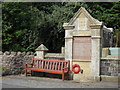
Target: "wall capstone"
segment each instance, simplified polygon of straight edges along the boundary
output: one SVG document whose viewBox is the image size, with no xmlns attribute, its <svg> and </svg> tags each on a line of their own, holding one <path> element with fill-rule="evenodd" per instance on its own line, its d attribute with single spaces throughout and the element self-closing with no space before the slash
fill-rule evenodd
<svg viewBox="0 0 120 90">
<path fill-rule="evenodd" d="M 3 53 L 4 52 L 0 51 L 0 55 L 3 55 Z"/>
<path fill-rule="evenodd" d="M 17 52 L 17 55 L 21 55 L 22 53 L 21 52 Z"/>
<path fill-rule="evenodd" d="M 10 52 L 6 51 L 5 50 L 4 55 L 10 55 Z"/>
<path fill-rule="evenodd" d="M 11 52 L 11 55 L 15 55 L 14 56 L 18 54 L 15 52 Z"/>
</svg>

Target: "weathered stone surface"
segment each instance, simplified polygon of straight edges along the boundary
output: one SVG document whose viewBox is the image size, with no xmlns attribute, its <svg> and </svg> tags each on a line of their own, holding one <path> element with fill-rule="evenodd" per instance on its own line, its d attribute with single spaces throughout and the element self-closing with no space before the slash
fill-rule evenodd
<svg viewBox="0 0 120 90">
<path fill-rule="evenodd" d="M 48 50 L 42 43 L 37 49 L 34 50 L 36 50 L 36 54 L 37 54 L 36 58 L 40 58 L 43 59 L 45 54 Z"/>
<path fill-rule="evenodd" d="M 36 56 L 38 54 L 36 52 L 32 55 Z"/>
<path fill-rule="evenodd" d="M 24 69 L 26 63 L 30 63 L 31 62 L 31 58 L 35 57 L 33 56 L 35 55 L 25 55 L 25 52 L 22 53 L 20 52 L 15 53 L 17 52 L 10 52 L 12 53 L 8 55 L 8 51 L 6 55 L 6 51 L 1 57 L 2 57 L 2 65 L 6 70 L 7 68 L 7 72 L 3 72 L 3 74 L 23 74 L 25 72 Z"/>
<path fill-rule="evenodd" d="M 22 52 L 22 55 L 26 55 L 26 52 Z"/>
<path fill-rule="evenodd" d="M 110 37 L 112 30 L 108 28 L 100 21 L 94 18 L 89 14 L 85 8 L 81 7 L 70 20 L 68 23 L 64 23 L 63 26 L 65 30 L 65 60 L 70 60 L 72 63 L 74 60 L 75 56 L 78 57 L 84 54 L 85 57 L 87 54 L 86 50 L 87 51 L 88 49 L 86 48 L 90 48 L 91 49 L 91 53 L 89 53 L 91 63 L 90 65 L 90 69 L 91 69 L 88 77 L 87 78 L 95 79 L 95 77 L 100 77 L 100 63 L 101 55 L 105 57 L 106 57 L 107 52 L 106 52 L 102 54 L 102 50 L 101 49 L 105 46 L 106 42 L 108 45 L 106 46 L 110 46 L 110 43 L 112 36 Z M 76 42 L 75 43 L 75 38 L 78 37 L 87 37 L 90 36 L 91 42 L 91 47 L 86 46 L 87 44 L 88 43 L 81 44 L 81 42 Z M 85 61 L 85 58 L 81 59 L 80 57 L 79 59 L 77 58 L 79 60 Z M 104 64 L 107 66 L 111 65 L 109 64 L 111 63 Z M 75 53 L 74 55 L 74 51 L 78 51 L 78 53 Z M 108 68 L 105 68 L 106 72 Z M 111 72 L 109 72 L 109 75 L 111 75 Z M 83 48 L 81 47 L 82 45 L 83 47 Z M 74 44 L 76 43 L 76 45 Z M 86 72 L 88 72 L 87 70 Z M 86 49 L 83 49 L 84 48 Z M 88 59 L 87 60 L 88 62 Z"/>
<path fill-rule="evenodd" d="M 4 52 L 0 51 L 0 55 L 3 55 L 3 53 Z"/>
<path fill-rule="evenodd" d="M 17 55 L 17 52 L 11 52 L 11 55 Z"/>
<path fill-rule="evenodd" d="M 22 53 L 21 52 L 17 52 L 17 55 L 21 55 Z"/>
<path fill-rule="evenodd" d="M 48 51 L 48 49 L 42 44 L 35 50 L 38 51 Z"/>
<path fill-rule="evenodd" d="M 34 55 L 34 52 L 31 52 L 31 55 Z"/>
<path fill-rule="evenodd" d="M 120 60 L 116 60 L 106 59 L 102 59 L 101 62 L 101 68 L 100 66 L 101 70 L 101 75 L 115 76 L 118 76 L 118 74 L 120 71 L 119 70 L 119 66 Z"/>
<path fill-rule="evenodd" d="M 114 82 L 118 82 L 119 79 L 118 76 L 113 76 L 101 75 L 101 80 L 104 81 Z"/>
<path fill-rule="evenodd" d="M 32 52 L 27 52 L 26 55 L 30 55 L 31 53 Z"/>
<path fill-rule="evenodd" d="M 5 53 L 4 51 L 4 55 L 10 55 L 10 52 L 6 51 Z"/>
</svg>

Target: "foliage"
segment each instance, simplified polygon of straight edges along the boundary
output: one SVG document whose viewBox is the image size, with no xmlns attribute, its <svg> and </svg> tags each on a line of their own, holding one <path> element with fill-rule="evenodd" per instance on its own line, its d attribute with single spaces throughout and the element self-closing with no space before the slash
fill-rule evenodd
<svg viewBox="0 0 120 90">
<path fill-rule="evenodd" d="M 1 75 L 5 75 L 9 74 L 9 69 L 5 67 L 0 65 L 0 73 Z"/>
<path fill-rule="evenodd" d="M 120 36 L 120 23 L 119 25 L 120 21 L 120 17 L 119 19 L 120 13 L 119 14 L 120 7 L 120 3 L 118 2 L 114 2 L 110 3 L 89 3 L 88 6 L 90 12 L 94 17 L 95 18 L 101 21 L 108 27 L 113 28 L 114 32 L 112 33 L 114 34 L 113 41 L 113 46 L 120 47 L 120 40 L 118 39 Z"/>
<path fill-rule="evenodd" d="M 3 37 L 3 52 L 4 50 L 15 51 L 26 51 L 30 50 L 35 49 L 35 46 L 37 43 L 36 37 L 40 37 L 38 35 L 38 25 L 40 24 L 39 21 L 40 18 L 37 17 L 42 17 L 41 14 L 37 8 L 31 6 L 31 3 L 3 3 L 3 29 L 2 33 Z"/>
<path fill-rule="evenodd" d="M 29 2 L 25 3 L 21 2 L 16 2 L 12 3 L 8 2 L 6 2 L 2 3 L 3 10 L 2 13 L 2 21 L 3 19 L 2 25 L 3 29 L 2 33 L 3 43 L 3 51 L 33 51 L 42 43 L 48 48 L 50 52 L 60 52 L 60 49 L 63 45 L 64 47 L 64 38 L 65 34 L 64 30 L 62 26 L 64 22 L 68 22 L 70 19 L 74 14 L 81 6 L 86 8 L 93 17 L 99 20 L 104 22 L 104 23 L 107 27 L 111 27 L 115 29 L 115 34 L 119 32 L 120 32 L 119 24 L 120 19 L 119 16 L 120 4 L 118 3 L 111 2 L 109 3 L 97 3 L 93 2 L 89 3 L 85 2 L 46 2 L 35 3 Z"/>
</svg>

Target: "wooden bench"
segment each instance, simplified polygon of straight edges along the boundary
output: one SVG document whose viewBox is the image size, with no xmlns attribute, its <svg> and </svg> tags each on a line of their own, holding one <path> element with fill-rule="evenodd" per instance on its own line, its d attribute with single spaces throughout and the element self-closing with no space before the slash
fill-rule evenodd
<svg viewBox="0 0 120 90">
<path fill-rule="evenodd" d="M 32 74 L 32 71 L 47 72 L 48 73 L 61 74 L 62 76 L 62 80 L 66 79 L 65 78 L 65 74 L 67 74 L 67 78 L 69 78 L 70 63 L 70 61 L 59 60 L 55 60 L 43 59 L 32 58 L 32 62 L 27 64 L 25 64 L 25 72 L 26 76 L 30 73 L 27 71 L 31 71 Z"/>
</svg>

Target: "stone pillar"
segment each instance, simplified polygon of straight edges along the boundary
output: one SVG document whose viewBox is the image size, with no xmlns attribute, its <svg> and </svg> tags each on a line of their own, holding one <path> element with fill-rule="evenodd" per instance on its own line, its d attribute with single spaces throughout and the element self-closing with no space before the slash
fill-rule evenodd
<svg viewBox="0 0 120 90">
<path fill-rule="evenodd" d="M 72 38 L 73 37 L 69 38 L 65 38 L 65 60 L 70 60 L 70 71 L 72 68 L 71 69 L 72 66 L 72 40 L 73 42 Z"/>
<path fill-rule="evenodd" d="M 64 26 L 65 32 L 65 60 L 70 60 L 70 71 L 72 68 L 71 69 L 72 65 L 72 52 L 73 44 L 72 46 L 73 40 L 73 33 L 72 35 L 74 26 L 72 25 L 68 25 L 68 23 L 64 23 L 63 28 Z M 71 71 L 70 73 L 70 79 L 72 79 L 73 78 L 72 73 Z"/>
<path fill-rule="evenodd" d="M 37 57 L 36 55 L 35 58 L 39 58 L 44 59 L 44 54 L 45 56 L 46 51 L 48 51 L 48 50 L 42 43 L 36 50 Z"/>
<path fill-rule="evenodd" d="M 102 28 L 101 30 L 102 26 L 102 22 L 100 25 L 93 25 L 89 26 L 91 27 L 92 41 L 92 50 L 91 65 L 91 74 L 90 75 L 91 79 L 94 79 L 96 81 L 100 81 L 100 65 L 101 51 L 102 51 L 101 48 L 101 32 Z"/>
<path fill-rule="evenodd" d="M 68 23 L 64 23 L 63 28 L 64 26 L 65 32 L 65 60 L 70 60 L 70 64 L 72 64 L 72 47 L 73 37 L 73 33 L 72 35 L 74 26 L 72 25 L 68 25 Z M 70 66 L 71 68 L 71 65 Z"/>
</svg>

